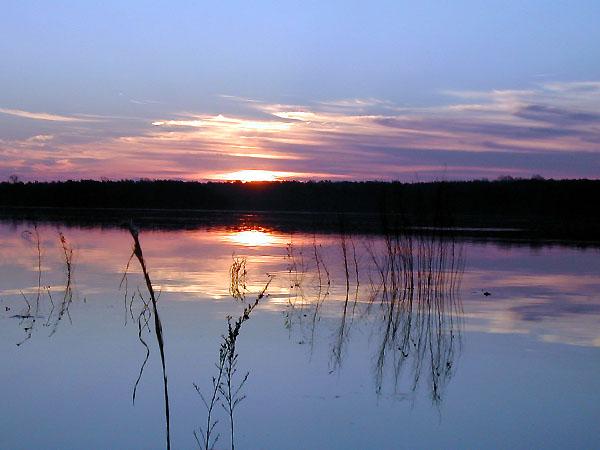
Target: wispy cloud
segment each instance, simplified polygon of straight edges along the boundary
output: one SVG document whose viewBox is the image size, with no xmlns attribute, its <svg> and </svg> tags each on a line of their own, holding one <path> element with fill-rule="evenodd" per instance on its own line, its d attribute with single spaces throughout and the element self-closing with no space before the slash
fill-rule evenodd
<svg viewBox="0 0 600 450">
<path fill-rule="evenodd" d="M 0 153 L 3 157 L 0 173 L 22 172 L 29 161 L 36 161 L 35 169 L 27 173 L 59 177 L 104 175 L 164 177 L 172 176 L 191 179 L 210 179 L 241 170 L 261 170 L 290 174 L 296 178 L 415 179 L 495 177 L 501 175 L 529 176 L 536 173 L 554 177 L 599 177 L 600 168 L 600 82 L 552 82 L 521 90 L 462 91 L 445 92 L 448 101 L 443 105 L 414 108 L 400 107 L 387 101 L 374 99 L 350 99 L 302 104 L 279 104 L 229 96 L 226 101 L 243 103 L 245 114 L 173 113 L 145 121 L 138 118 L 108 117 L 95 123 L 82 123 L 68 132 L 49 130 L 38 132 L 27 139 L 0 142 Z M 83 122 L 92 120 L 84 116 L 70 117 L 32 113 L 16 110 L 0 110 L 18 112 L 20 117 L 59 121 L 63 118 Z"/>
<path fill-rule="evenodd" d="M 49 113 L 43 112 L 32 112 L 23 110 L 15 109 L 0 108 L 0 113 L 27 119 L 47 121 L 56 122 L 89 122 L 95 120 L 90 117 L 86 117 L 68 116 Z"/>
</svg>

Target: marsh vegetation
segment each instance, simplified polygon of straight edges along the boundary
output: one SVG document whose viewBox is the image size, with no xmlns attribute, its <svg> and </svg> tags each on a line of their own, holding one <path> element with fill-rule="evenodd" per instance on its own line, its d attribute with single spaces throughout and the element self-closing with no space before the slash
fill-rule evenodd
<svg viewBox="0 0 600 450">
<path fill-rule="evenodd" d="M 21 299 L 24 304 L 18 306 L 18 312 L 14 313 L 9 317 L 19 320 L 19 324 L 25 335 L 23 339 L 16 344 L 20 346 L 30 339 L 40 324 L 51 331 L 47 334 L 51 336 L 57 332 L 60 323 L 66 317 L 71 321 L 71 317 L 69 313 L 69 308 L 73 300 L 72 280 L 73 260 L 73 249 L 62 232 L 58 231 L 55 237 L 62 255 L 64 275 L 64 284 L 56 286 L 44 283 L 43 253 L 45 251 L 37 225 L 22 231 L 21 238 L 28 243 L 34 254 L 34 259 L 36 282 L 34 287 L 26 290 L 19 289 Z M 5 307 L 5 311 L 11 311 L 11 307 Z M 61 297 L 55 298 L 53 291 Z"/>
<path fill-rule="evenodd" d="M 368 413 L 377 415 L 380 407 L 391 417 L 404 417 L 415 407 L 423 415 L 427 403 L 436 424 L 446 415 L 447 397 L 462 370 L 465 338 L 464 296 L 484 302 L 478 311 L 493 308 L 502 297 L 502 290 L 470 281 L 466 289 L 462 288 L 469 244 L 442 227 L 416 232 L 401 221 L 388 222 L 379 235 L 357 234 L 341 217 L 335 234 L 281 234 L 272 239 L 257 239 L 265 248 L 250 242 L 226 246 L 224 238 L 237 231 L 229 230 L 218 238 L 205 230 L 206 240 L 187 232 L 161 244 L 156 238 L 172 235 L 128 229 L 102 232 L 93 244 L 81 244 L 89 230 L 58 230 L 33 224 L 19 231 L 13 245 L 20 249 L 19 258 L 29 269 L 23 273 L 22 289 L 12 288 L 1 296 L 5 315 L 18 325 L 21 336 L 11 342 L 19 350 L 12 358 L 17 361 L 48 340 L 47 354 L 59 351 L 72 331 L 79 330 L 79 339 L 89 333 L 101 345 L 119 340 L 132 349 L 110 386 L 124 386 L 131 408 L 129 416 L 142 415 L 147 423 L 162 423 L 152 430 L 152 446 L 215 448 L 241 448 L 270 439 L 259 433 L 258 411 L 276 409 L 282 417 L 264 412 L 281 426 L 292 423 L 280 412 L 310 406 L 319 422 L 335 421 L 357 400 Z M 94 294 L 94 274 L 109 264 L 113 265 L 101 298 Z M 102 245 L 110 247 L 106 257 L 97 260 Z M 363 403 L 369 395 L 377 399 L 377 406 Z M 105 304 L 114 304 L 114 314 L 107 316 Z M 103 243 L 104 236 L 117 237 L 118 241 Z M 109 334 L 97 334 L 95 329 L 110 330 Z M 101 346 L 94 358 L 104 358 Z M 378 442 L 384 446 L 390 443 L 382 436 Z M 92 301 L 75 301 L 92 295 Z M 173 316 L 178 307 L 186 312 Z M 210 253 L 221 248 L 218 258 Z"/>
</svg>

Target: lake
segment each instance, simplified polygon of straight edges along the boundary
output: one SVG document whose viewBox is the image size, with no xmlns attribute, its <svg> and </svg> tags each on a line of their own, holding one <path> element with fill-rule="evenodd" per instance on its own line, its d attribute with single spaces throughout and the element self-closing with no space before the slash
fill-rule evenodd
<svg viewBox="0 0 600 450">
<path fill-rule="evenodd" d="M 382 234 L 294 231 L 244 222 L 169 229 L 142 229 L 134 252 L 134 235 L 126 228 L 2 221 L 0 225 L 0 331 L 3 413 L 0 422 L 0 449 L 165 449 L 168 423 L 171 449 L 231 448 L 232 420 L 236 449 L 600 448 L 600 250 L 596 247 L 554 243 L 478 239 L 430 230 L 409 233 L 393 228 Z M 167 379 L 168 421 L 165 412 L 165 374 Z M 139 262 L 146 264 L 147 280 Z"/>
</svg>

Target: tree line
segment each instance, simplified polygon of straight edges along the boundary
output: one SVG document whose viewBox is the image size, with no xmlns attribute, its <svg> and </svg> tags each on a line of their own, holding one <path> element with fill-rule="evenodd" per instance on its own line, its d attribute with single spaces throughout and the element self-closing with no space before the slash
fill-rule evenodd
<svg viewBox="0 0 600 450">
<path fill-rule="evenodd" d="M 418 225 L 501 226 L 522 226 L 526 227 L 559 226 L 563 229 L 596 229 L 600 221 L 600 210 L 597 206 L 600 195 L 600 180 L 549 180 L 536 178 L 532 179 L 513 179 L 409 183 L 370 181 L 363 182 L 297 181 L 267 182 L 190 182 L 171 180 L 135 180 L 105 181 L 87 180 L 52 182 L 22 182 L 16 181 L 0 183 L 0 208 L 7 209 L 17 207 L 74 208 L 78 209 L 93 208 L 242 211 L 389 214 L 401 217 L 408 222 Z"/>
</svg>

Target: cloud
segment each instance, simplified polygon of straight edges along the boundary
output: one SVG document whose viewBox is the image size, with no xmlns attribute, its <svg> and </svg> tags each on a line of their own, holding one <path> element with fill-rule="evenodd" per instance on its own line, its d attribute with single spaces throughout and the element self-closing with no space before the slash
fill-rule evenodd
<svg viewBox="0 0 600 450">
<path fill-rule="evenodd" d="M 569 124 L 579 124 L 596 123 L 600 122 L 600 114 L 589 112 L 568 110 L 563 108 L 533 104 L 524 107 L 517 112 L 516 116 L 526 119 L 546 123 L 553 125 L 563 126 Z"/>
<path fill-rule="evenodd" d="M 226 117 L 220 114 L 216 116 L 199 116 L 186 120 L 174 120 L 156 121 L 151 124 L 155 126 L 204 128 L 225 129 L 247 131 L 278 132 L 287 131 L 291 126 L 286 122 L 270 120 L 251 120 L 247 119 Z"/>
<path fill-rule="evenodd" d="M 349 99 L 301 104 L 284 104 L 227 96 L 227 102 L 237 102 L 244 106 L 243 113 L 180 112 L 161 115 L 153 119 L 118 117 L 106 117 L 91 123 L 91 116 L 70 117 L 10 110 L 25 118 L 35 117 L 48 123 L 42 131 L 32 128 L 28 138 L 0 141 L 0 153 L 4 155 L 4 170 L 26 165 L 27 160 L 53 159 L 70 161 L 69 172 L 61 173 L 57 166 L 40 169 L 39 174 L 49 177 L 76 177 L 98 173 L 120 177 L 142 176 L 151 177 L 175 176 L 190 179 L 210 179 L 220 174 L 249 169 L 293 174 L 299 178 L 397 179 L 476 178 L 504 175 L 527 176 L 538 174 L 548 177 L 599 177 L 600 171 L 600 82 L 568 83 L 542 83 L 526 90 L 458 91 L 446 92 L 449 101 L 442 105 L 410 108 L 396 106 L 388 101 L 373 99 Z M 64 118 L 82 122 L 67 130 L 52 125 L 52 120 L 59 124 Z"/>
<path fill-rule="evenodd" d="M 26 139 L 26 142 L 31 143 L 43 144 L 48 142 L 52 140 L 54 137 L 53 135 L 43 134 L 45 135 L 36 135 Z"/>
<path fill-rule="evenodd" d="M 541 321 L 550 317 L 560 317 L 566 315 L 591 315 L 600 316 L 600 304 L 587 301 L 567 301 L 563 298 L 554 298 L 543 299 L 537 302 L 531 302 L 527 304 L 518 305 L 510 309 L 513 313 L 518 314 L 521 320 L 530 321 Z"/>
<path fill-rule="evenodd" d="M 49 121 L 54 122 L 89 122 L 94 120 L 89 117 L 84 117 L 68 116 L 48 113 L 42 112 L 31 112 L 22 110 L 14 109 L 0 108 L 0 113 L 17 117 L 35 120 Z"/>
</svg>

